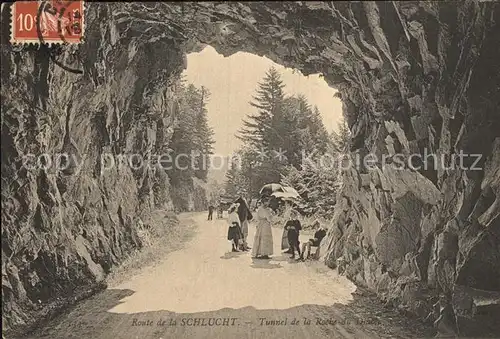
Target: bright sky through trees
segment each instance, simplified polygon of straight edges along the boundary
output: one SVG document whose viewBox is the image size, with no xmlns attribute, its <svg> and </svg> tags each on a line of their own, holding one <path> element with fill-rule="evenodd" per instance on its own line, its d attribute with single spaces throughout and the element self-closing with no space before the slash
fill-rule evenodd
<svg viewBox="0 0 500 339">
<path fill-rule="evenodd" d="M 210 90 L 211 96 L 207 106 L 209 123 L 213 127 L 215 143 L 214 152 L 221 155 L 231 155 L 242 143 L 235 136 L 236 131 L 242 127 L 242 121 L 247 114 L 256 112 L 250 103 L 259 83 L 272 65 L 281 73 L 286 94 L 304 94 L 311 105 L 318 106 L 325 126 L 329 132 L 337 127 L 342 115 L 342 105 L 340 99 L 334 97 L 336 91 L 328 86 L 324 80 L 318 75 L 303 76 L 297 71 L 283 67 L 264 57 L 240 52 L 226 58 L 216 52 L 214 48 L 208 46 L 201 52 L 188 54 L 188 66 L 184 74 L 187 81 L 199 87 L 203 85 Z"/>
</svg>

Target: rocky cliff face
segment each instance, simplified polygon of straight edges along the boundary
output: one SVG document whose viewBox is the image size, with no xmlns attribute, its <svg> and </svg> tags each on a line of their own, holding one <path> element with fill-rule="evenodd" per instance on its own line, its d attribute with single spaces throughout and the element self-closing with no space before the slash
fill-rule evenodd
<svg viewBox="0 0 500 339">
<path fill-rule="evenodd" d="M 145 151 L 164 145 L 175 106 L 168 94 L 176 76 L 184 66 L 184 54 L 209 44 L 226 56 L 241 50 L 266 56 L 283 65 L 301 70 L 305 74 L 322 73 L 328 83 L 339 90 L 344 104 L 344 113 L 352 133 L 352 155 L 374 153 L 378 158 L 374 167 L 359 166 L 346 171 L 335 219 L 329 235 L 326 262 L 334 268 L 339 260 L 351 279 L 376 291 L 381 297 L 426 317 L 436 307 L 430 318 L 438 321 L 442 330 L 476 333 L 488 323 L 483 309 L 493 310 L 495 294 L 500 291 L 499 242 L 500 139 L 499 132 L 499 6 L 493 2 L 455 2 L 357 2 L 146 3 L 92 4 L 88 6 L 86 42 L 78 47 L 37 50 L 31 47 L 17 53 L 2 49 L 2 85 L 3 143 L 2 174 L 10 188 L 2 189 L 3 217 L 3 288 L 6 298 L 4 313 L 11 324 L 23 323 L 42 295 L 52 301 L 61 291 L 92 284 L 132 246 L 138 246 L 133 220 L 155 203 L 167 203 L 168 195 L 156 196 L 151 188 L 162 184 L 162 192 L 168 191 L 165 179 L 149 171 L 103 172 L 97 162 L 103 152 Z M 22 172 L 16 159 L 26 152 L 54 152 L 64 149 L 86 159 L 80 173 Z M 443 154 L 447 166 L 460 151 L 469 154 L 481 154 L 480 170 L 444 169 L 437 165 L 423 170 L 391 166 L 397 154 L 408 164 L 411 154 Z M 69 74 L 51 61 L 49 52 L 57 53 L 57 58 L 83 69 L 83 75 Z"/>
<path fill-rule="evenodd" d="M 177 77 L 183 69 L 183 55 L 179 49 L 172 48 L 169 40 L 154 42 L 135 36 L 127 36 L 126 29 L 117 21 L 109 22 L 110 15 L 105 5 L 87 12 L 87 42 L 80 47 L 54 48 L 28 46 L 20 51 L 13 51 L 3 37 L 2 58 L 2 263 L 3 321 L 6 330 L 31 324 L 42 316 L 53 304 L 57 305 L 68 297 L 87 293 L 99 287 L 106 273 L 133 249 L 142 246 L 137 233 L 140 222 L 155 208 L 171 209 L 168 176 L 163 172 L 154 170 L 153 166 L 139 166 L 130 155 L 137 154 L 146 158 L 149 153 L 159 154 L 168 143 L 176 112 L 175 87 Z M 81 69 L 84 74 L 76 74 L 59 67 L 52 58 L 67 68 Z M 23 156 L 33 154 L 37 159 L 26 158 L 27 166 L 22 165 Z M 69 159 L 57 159 L 62 152 L 70 155 Z"/>
</svg>

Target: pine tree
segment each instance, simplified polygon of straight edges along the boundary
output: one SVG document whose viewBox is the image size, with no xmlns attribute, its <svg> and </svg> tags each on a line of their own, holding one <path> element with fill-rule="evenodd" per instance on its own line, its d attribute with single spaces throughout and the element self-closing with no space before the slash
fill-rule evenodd
<svg viewBox="0 0 500 339">
<path fill-rule="evenodd" d="M 346 153 L 348 151 L 350 139 L 350 131 L 346 122 L 343 118 L 342 121 L 338 123 L 338 132 L 332 131 L 330 136 L 332 143 L 332 148 L 334 152 L 342 154 Z"/>
<path fill-rule="evenodd" d="M 249 115 L 248 120 L 243 121 L 243 128 L 239 132 L 239 138 L 247 144 L 257 148 L 264 147 L 271 147 L 275 145 L 280 136 L 274 129 L 276 123 L 279 119 L 283 107 L 284 95 L 283 90 L 284 86 L 279 73 L 274 67 L 271 67 L 262 82 L 258 85 L 257 93 L 250 105 L 258 109 L 257 115 Z"/>
<path fill-rule="evenodd" d="M 340 156 L 348 150 L 350 133 L 348 128 L 344 121 L 341 121 L 338 126 L 338 132 L 333 132 L 330 136 L 330 141 L 329 146 L 325 148 L 325 154 L 318 152 L 316 157 L 313 157 L 313 161 L 316 165 L 310 165 L 308 162 L 304 163 L 301 169 L 293 168 L 288 168 L 287 174 L 283 178 L 282 182 L 295 188 L 299 193 L 303 199 L 300 208 L 304 214 L 314 214 L 328 218 L 332 216 L 336 200 L 336 194 L 341 181 L 338 163 Z M 318 128 L 315 134 L 318 139 L 323 140 L 328 135 L 324 129 Z M 331 159 L 331 161 L 325 161 L 321 162 L 317 161 L 320 156 L 329 155 L 323 159 Z M 308 130 L 314 130 L 314 123 L 308 126 Z M 313 114 L 319 117 L 319 111 L 314 110 Z M 306 142 L 312 142 L 313 134 L 311 134 L 311 138 Z"/>
<path fill-rule="evenodd" d="M 311 134 L 315 135 L 316 146 L 319 152 L 324 152 L 327 150 L 327 146 L 329 141 L 329 135 L 323 123 L 320 112 L 317 106 L 314 106 L 314 110 L 313 108 L 310 121 L 311 130 L 310 128 Z"/>
<path fill-rule="evenodd" d="M 234 156 L 230 167 L 226 174 L 225 191 L 226 195 L 234 196 L 238 195 L 243 192 L 248 192 L 250 189 L 250 184 L 248 176 L 245 175 L 240 167 L 239 161 Z"/>
<path fill-rule="evenodd" d="M 237 176 L 239 175 L 238 170 L 234 167 L 230 167 L 226 173 L 225 189 L 225 193 L 232 196 L 236 194 L 236 190 Z"/>
<path fill-rule="evenodd" d="M 298 192 L 302 199 L 301 203 L 299 207 L 302 213 L 309 215 L 316 215 L 325 217 L 329 217 L 333 214 L 333 210 L 336 202 L 336 194 L 339 183 L 339 179 L 338 172 L 330 168 L 326 169 L 319 166 L 311 166 L 306 162 L 301 170 L 291 167 L 282 180 L 282 183 L 294 187 Z"/>
<path fill-rule="evenodd" d="M 193 137 L 193 148 L 199 155 L 196 159 L 196 168 L 194 174 L 198 179 L 206 180 L 208 172 L 209 157 L 213 153 L 212 151 L 214 142 L 213 137 L 214 132 L 208 123 L 206 104 L 210 95 L 209 91 L 204 87 L 202 86 L 200 90 L 195 90 L 194 93 L 195 93 L 194 97 L 199 101 L 198 106 L 198 110 L 194 109 L 194 119 L 195 133 Z M 196 109 L 196 103 L 193 103 L 193 104 Z"/>
<path fill-rule="evenodd" d="M 294 97 L 293 96 L 285 99 L 285 104 L 282 116 L 281 117 L 281 121 L 277 128 L 282 136 L 283 136 L 282 143 L 279 147 L 286 151 L 285 155 L 287 159 L 287 163 L 297 168 L 300 168 L 301 162 L 302 140 L 304 136 L 307 136 L 307 127 L 303 128 L 306 123 L 308 111 L 310 108 L 306 98 L 302 96 Z"/>
<path fill-rule="evenodd" d="M 288 163 L 299 169 L 301 168 L 302 152 L 304 151 L 309 152 L 316 151 L 320 153 L 324 153 L 330 138 L 322 121 L 320 113 L 317 107 L 312 108 L 304 95 L 299 94 L 298 96 L 285 99 L 286 103 L 286 113 L 282 124 L 286 127 L 281 131 L 286 140 L 284 148 L 287 150 L 287 154 L 289 159 Z"/>
<path fill-rule="evenodd" d="M 186 84 L 182 81 L 177 91 L 177 96 L 179 99 L 175 125 L 169 146 L 172 151 L 170 155 L 174 161 L 171 166 L 167 171 L 171 183 L 174 188 L 186 190 L 193 187 L 193 178 L 197 178 L 206 181 L 208 170 L 208 159 L 203 160 L 203 157 L 208 157 L 212 152 L 213 142 L 213 131 L 208 124 L 206 104 L 210 93 L 203 87 L 199 89 L 192 84 Z M 192 154 L 199 154 L 195 159 L 194 168 L 190 158 Z M 187 155 L 187 157 L 180 155 Z"/>
<path fill-rule="evenodd" d="M 253 100 L 250 104 L 258 110 L 256 114 L 250 115 L 244 122 L 238 136 L 244 143 L 244 147 L 241 151 L 242 166 L 237 175 L 233 169 L 228 172 L 229 178 L 226 185 L 246 185 L 249 189 L 252 196 L 256 196 L 262 186 L 269 183 L 280 181 L 290 165 L 296 169 L 302 169 L 302 150 L 310 152 L 314 150 L 325 151 L 329 140 L 327 132 L 322 122 L 320 113 L 316 106 L 313 109 L 304 95 L 285 97 L 283 83 L 276 69 L 271 68 L 258 86 L 257 93 Z"/>
</svg>

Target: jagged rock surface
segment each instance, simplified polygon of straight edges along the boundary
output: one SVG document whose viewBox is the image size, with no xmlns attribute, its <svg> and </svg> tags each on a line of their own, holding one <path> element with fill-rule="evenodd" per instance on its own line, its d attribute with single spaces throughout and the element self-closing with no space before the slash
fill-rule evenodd
<svg viewBox="0 0 500 339">
<path fill-rule="evenodd" d="M 137 189 L 149 174 L 134 178 L 131 173 L 102 175 L 94 170 L 96 160 L 106 147 L 144 149 L 162 142 L 147 140 L 144 126 L 133 120 L 142 115 L 150 116 L 153 131 L 171 115 L 169 110 L 156 107 L 167 84 L 185 65 L 184 53 L 196 51 L 208 43 L 225 56 L 241 51 L 264 55 L 285 66 L 299 69 L 303 74 L 322 73 L 329 84 L 341 91 L 345 116 L 353 136 L 351 152 L 363 155 L 371 152 L 380 157 L 375 169 L 355 168 L 345 172 L 335 218 L 329 234 L 325 260 L 333 268 L 340 257 L 350 279 L 377 292 L 384 299 L 423 316 L 430 314 L 441 330 L 453 330 L 470 336 L 488 330 L 484 309 L 498 307 L 499 281 L 500 198 L 499 149 L 499 6 L 494 2 L 469 1 L 465 2 L 370 2 L 121 3 L 88 5 L 86 42 L 78 48 L 64 49 L 60 56 L 66 60 L 76 54 L 84 70 L 84 76 L 69 75 L 48 60 L 46 50 L 2 54 L 10 60 L 2 68 L 2 99 L 3 117 L 9 119 L 9 132 L 2 142 L 12 150 L 6 155 L 9 165 L 20 152 L 61 150 L 68 139 L 80 153 L 92 149 L 84 175 L 58 179 L 66 183 L 62 193 L 55 176 L 46 173 L 28 174 L 2 171 L 2 177 L 16 178 L 15 188 L 1 201 L 10 207 L 3 222 L 9 249 L 19 243 L 21 247 L 6 254 L 9 260 L 2 264 L 4 288 L 10 295 L 7 304 L 7 320 L 15 324 L 22 320 L 36 298 L 26 293 L 36 290 L 27 277 L 38 269 L 25 263 L 29 253 L 65 253 L 43 260 L 58 269 L 34 285 L 46 288 L 49 280 L 62 274 L 61 287 L 76 283 L 83 286 L 92 281 L 104 257 L 119 257 L 115 250 L 135 244 L 133 218 L 141 208 L 140 196 L 152 196 Z M 387 165 L 392 154 L 424 154 L 424 150 L 444 156 L 447 162 L 458 152 L 482 154 L 481 171 L 434 168 L 425 170 L 397 169 Z M 82 225 L 94 225 L 101 220 L 100 229 L 116 230 L 102 246 L 94 235 L 77 237 Z M 73 274 L 66 262 L 80 263 L 84 270 Z M 44 213 L 44 226 L 32 224 L 36 213 Z M 85 204 L 85 217 L 93 221 L 84 221 L 77 205 Z M 18 243 L 15 235 L 33 236 Z M 66 119 L 70 119 L 71 130 L 64 129 Z M 90 255 L 77 253 L 85 246 Z M 83 261 L 90 256 L 96 265 Z M 104 123 L 90 123 L 99 117 Z"/>
<path fill-rule="evenodd" d="M 79 47 L 57 49 L 26 47 L 20 53 L 2 48 L 2 264 L 3 325 L 6 331 L 25 327 L 34 323 L 50 309 L 64 303 L 67 299 L 99 288 L 106 274 L 133 250 L 142 246 L 138 230 L 150 211 L 157 208 L 172 209 L 168 175 L 149 166 L 134 171 L 128 163 L 130 154 L 160 154 L 170 139 L 177 109 L 175 94 L 176 80 L 183 68 L 183 54 L 166 40 L 151 43 L 138 37 L 126 36 L 126 30 L 118 31 L 114 23 L 108 21 L 106 6 L 86 12 L 88 42 Z M 21 157 L 28 154 L 51 156 L 46 170 L 22 168 Z M 75 157 L 67 170 L 59 171 L 54 168 L 54 154 L 67 153 Z M 51 52 L 60 63 L 72 68 L 83 68 L 84 75 L 68 72 L 50 60 Z M 73 62 L 78 57 L 83 63 Z"/>
</svg>

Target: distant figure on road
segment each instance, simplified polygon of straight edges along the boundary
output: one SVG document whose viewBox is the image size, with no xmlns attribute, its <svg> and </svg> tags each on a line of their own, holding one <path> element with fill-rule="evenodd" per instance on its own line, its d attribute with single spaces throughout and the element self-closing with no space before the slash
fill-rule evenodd
<svg viewBox="0 0 500 339">
<path fill-rule="evenodd" d="M 208 220 L 213 220 L 213 215 L 214 207 L 213 205 L 209 205 L 208 210 L 209 211 L 208 216 Z"/>
<path fill-rule="evenodd" d="M 223 217 L 223 207 L 221 203 L 219 203 L 217 207 L 217 219 L 222 219 Z"/>
<path fill-rule="evenodd" d="M 256 217 L 257 221 L 256 230 L 253 246 L 252 257 L 256 258 L 265 259 L 269 259 L 269 256 L 273 254 L 273 242 L 271 225 L 272 221 L 273 212 L 269 206 L 269 197 L 265 197 L 261 199 L 261 204 L 257 210 Z"/>
</svg>

